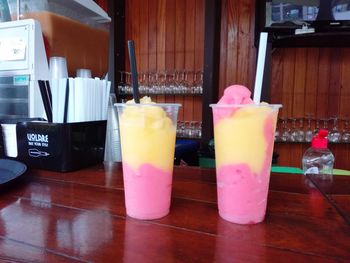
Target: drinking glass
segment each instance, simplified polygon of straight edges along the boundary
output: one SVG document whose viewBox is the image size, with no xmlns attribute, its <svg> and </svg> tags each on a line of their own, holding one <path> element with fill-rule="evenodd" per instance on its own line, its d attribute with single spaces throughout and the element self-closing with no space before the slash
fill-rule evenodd
<svg viewBox="0 0 350 263">
<path fill-rule="evenodd" d="M 180 75 L 179 87 L 181 95 L 182 94 L 187 94 L 188 92 L 188 87 L 187 76 L 187 72 L 184 70 L 183 70 Z"/>
<path fill-rule="evenodd" d="M 199 75 L 199 79 L 197 83 L 196 93 L 198 94 L 202 94 L 203 92 L 203 71 L 199 71 L 197 72 Z"/>
<path fill-rule="evenodd" d="M 349 123 L 349 119 L 344 119 L 344 129 L 342 134 L 341 141 L 344 142 L 348 143 L 350 142 L 350 138 Z"/>
<path fill-rule="evenodd" d="M 165 88 L 164 87 L 165 94 L 171 94 L 172 92 L 172 77 L 173 75 L 169 72 L 166 71 L 165 74 L 164 86 Z"/>
<path fill-rule="evenodd" d="M 313 135 L 314 135 L 318 134 L 320 127 L 320 121 L 324 120 L 326 119 L 316 119 L 318 118 L 314 119 L 315 123 L 315 129 L 313 131 Z M 324 129 L 328 130 L 327 124 L 328 123 L 324 121 L 323 123 L 324 127 L 327 127 Z"/>
<path fill-rule="evenodd" d="M 145 72 L 140 72 L 139 75 L 139 90 L 140 94 L 147 94 L 148 92 L 148 84 L 147 73 Z"/>
<path fill-rule="evenodd" d="M 178 121 L 177 124 L 177 137 L 183 137 L 183 133 L 184 127 L 183 129 L 184 123 L 182 121 Z"/>
<path fill-rule="evenodd" d="M 297 141 L 296 140 L 297 135 L 296 122 L 296 118 L 289 118 L 288 120 L 290 121 L 292 126 L 289 132 L 289 136 L 288 141 L 293 142 Z"/>
<path fill-rule="evenodd" d="M 189 121 L 185 121 L 184 124 L 185 133 L 184 136 L 188 138 L 191 137 L 191 122 Z"/>
<path fill-rule="evenodd" d="M 125 75 L 124 73 L 126 72 L 122 71 L 119 71 L 120 75 L 120 80 L 118 84 L 118 93 L 121 94 L 125 94 Z"/>
<path fill-rule="evenodd" d="M 129 72 L 125 72 L 125 94 L 132 94 L 132 85 L 131 80 L 132 82 L 131 77 L 131 73 Z"/>
<path fill-rule="evenodd" d="M 301 142 L 305 141 L 305 132 L 303 126 L 303 118 L 300 118 L 298 119 L 299 123 L 299 128 L 297 129 L 296 140 L 296 141 Z"/>
<path fill-rule="evenodd" d="M 305 141 L 307 142 L 311 142 L 311 141 L 313 137 L 313 131 L 311 126 L 311 122 L 312 120 L 310 116 L 308 116 L 306 120 L 307 120 L 307 127 L 305 133 Z"/>
<path fill-rule="evenodd" d="M 281 118 L 282 122 L 282 133 L 280 139 L 281 137 L 281 141 L 286 142 L 289 140 L 290 135 L 289 131 L 290 133 L 288 126 L 287 118 Z"/>
<path fill-rule="evenodd" d="M 323 125 L 322 129 L 329 131 L 328 130 L 328 125 L 329 119 L 327 118 L 323 118 L 319 120 L 322 121 Z M 318 128 L 317 130 L 319 130 Z"/>
<path fill-rule="evenodd" d="M 278 118 L 278 120 L 276 126 L 275 137 L 275 141 L 277 142 L 281 141 L 281 120 L 282 122 L 281 118 Z"/>
<path fill-rule="evenodd" d="M 198 127 L 197 125 L 198 133 L 198 138 L 201 138 L 202 134 L 202 122 L 200 122 L 202 121 L 198 122 Z"/>
<path fill-rule="evenodd" d="M 156 87 L 157 83 L 157 77 L 156 72 L 150 72 L 148 80 L 149 84 L 149 92 L 150 94 L 154 94 L 156 93 L 157 85 Z"/>
<path fill-rule="evenodd" d="M 333 119 L 333 127 L 328 136 L 329 137 L 329 141 L 332 142 L 336 143 L 340 142 L 342 137 L 341 133 L 338 129 L 338 119 L 339 118 L 335 117 Z"/>
</svg>

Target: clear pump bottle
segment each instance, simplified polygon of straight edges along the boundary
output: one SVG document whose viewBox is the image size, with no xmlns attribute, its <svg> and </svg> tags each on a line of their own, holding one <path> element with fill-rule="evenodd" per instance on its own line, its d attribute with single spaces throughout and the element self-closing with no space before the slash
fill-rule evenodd
<svg viewBox="0 0 350 263">
<path fill-rule="evenodd" d="M 332 176 L 333 172 L 334 156 L 331 151 L 327 147 L 328 143 L 327 139 L 328 131 L 323 129 L 320 129 L 317 135 L 314 136 L 311 143 L 311 148 L 307 149 L 303 156 L 302 161 L 302 166 L 304 174 L 319 174 Z"/>
</svg>

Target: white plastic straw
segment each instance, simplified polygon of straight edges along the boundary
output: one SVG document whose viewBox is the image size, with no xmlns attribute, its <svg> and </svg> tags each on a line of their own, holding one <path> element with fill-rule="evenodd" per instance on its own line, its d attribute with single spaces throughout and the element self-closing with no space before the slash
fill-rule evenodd
<svg viewBox="0 0 350 263">
<path fill-rule="evenodd" d="M 263 79 L 265 62 L 266 56 L 266 52 L 268 36 L 268 33 L 264 32 L 261 32 L 260 35 L 259 48 L 258 53 L 258 57 L 256 74 L 254 90 L 253 100 L 255 104 L 259 104 L 261 99 L 261 95 Z"/>
</svg>

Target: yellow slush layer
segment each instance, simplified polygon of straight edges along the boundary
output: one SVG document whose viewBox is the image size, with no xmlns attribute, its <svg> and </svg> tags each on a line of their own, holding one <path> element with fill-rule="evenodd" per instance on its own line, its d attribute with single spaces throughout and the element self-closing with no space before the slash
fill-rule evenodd
<svg viewBox="0 0 350 263">
<path fill-rule="evenodd" d="M 122 154 L 123 162 L 126 162 L 129 166 L 135 170 L 137 170 L 139 166 L 146 163 L 152 165 L 165 171 L 171 171 L 173 166 L 176 132 L 176 128 L 169 117 L 167 117 L 165 112 L 161 107 L 157 107 L 155 103 L 155 106 L 138 107 L 130 106 L 126 107 L 120 117 L 120 122 L 122 149 Z"/>
<path fill-rule="evenodd" d="M 243 107 L 237 109 L 230 117 L 219 120 L 214 127 L 215 137 L 215 147 L 216 163 L 218 167 L 230 164 L 248 164 L 253 172 L 259 173 L 263 167 L 266 156 L 266 150 L 269 142 L 266 141 L 265 133 L 264 129 L 266 120 L 274 111 L 268 107 Z M 251 149 L 254 149 L 253 154 Z"/>
</svg>

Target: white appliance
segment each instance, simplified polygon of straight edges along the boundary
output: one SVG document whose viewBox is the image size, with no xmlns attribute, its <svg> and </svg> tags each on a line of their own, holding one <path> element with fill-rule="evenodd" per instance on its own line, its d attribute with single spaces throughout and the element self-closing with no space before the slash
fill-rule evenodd
<svg viewBox="0 0 350 263">
<path fill-rule="evenodd" d="M 0 119 L 28 117 L 41 117 L 46 118 L 46 116 L 38 85 L 37 80 L 45 80 L 49 79 L 49 70 L 40 23 L 32 19 L 20 20 L 0 23 Z"/>
</svg>

